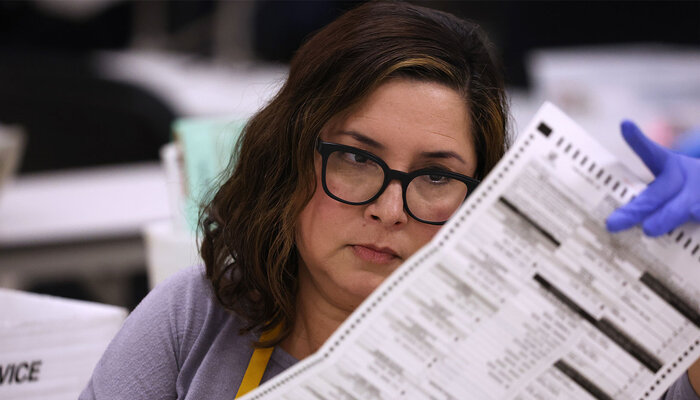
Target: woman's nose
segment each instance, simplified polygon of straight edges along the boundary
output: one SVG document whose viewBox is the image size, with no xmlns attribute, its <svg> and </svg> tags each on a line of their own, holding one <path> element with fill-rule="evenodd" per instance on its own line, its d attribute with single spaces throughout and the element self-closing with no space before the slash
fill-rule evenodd
<svg viewBox="0 0 700 400">
<path fill-rule="evenodd" d="M 395 226 L 405 224 L 408 220 L 408 216 L 404 208 L 402 187 L 400 181 L 394 181 L 389 184 L 381 195 L 373 202 L 368 205 L 365 211 L 365 216 L 388 226 Z"/>
</svg>

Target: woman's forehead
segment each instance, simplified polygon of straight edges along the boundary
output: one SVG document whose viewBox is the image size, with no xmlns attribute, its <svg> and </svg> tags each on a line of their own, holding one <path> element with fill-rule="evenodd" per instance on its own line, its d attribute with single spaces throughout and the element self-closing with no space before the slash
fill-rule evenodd
<svg viewBox="0 0 700 400">
<path fill-rule="evenodd" d="M 349 144 L 362 144 L 370 150 L 379 152 L 396 151 L 415 153 L 453 153 L 459 161 L 476 166 L 469 111 L 463 98 L 453 89 L 437 83 L 401 79 L 390 81 L 381 85 L 364 100 L 352 109 L 329 122 L 321 135 L 324 140 L 341 142 Z"/>
</svg>

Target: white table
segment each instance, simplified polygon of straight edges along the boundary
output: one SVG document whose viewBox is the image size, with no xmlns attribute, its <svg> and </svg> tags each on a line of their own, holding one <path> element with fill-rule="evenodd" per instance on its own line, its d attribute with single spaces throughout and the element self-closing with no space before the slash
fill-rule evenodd
<svg viewBox="0 0 700 400">
<path fill-rule="evenodd" d="M 112 281 L 113 285 L 99 285 L 100 297 L 107 302 L 119 302 L 118 278 L 137 271 L 145 271 L 145 251 L 141 233 L 143 225 L 170 217 L 165 176 L 159 162 L 25 175 L 9 183 L 0 190 L 0 286 L 22 289 L 31 283 L 71 277 Z"/>
</svg>

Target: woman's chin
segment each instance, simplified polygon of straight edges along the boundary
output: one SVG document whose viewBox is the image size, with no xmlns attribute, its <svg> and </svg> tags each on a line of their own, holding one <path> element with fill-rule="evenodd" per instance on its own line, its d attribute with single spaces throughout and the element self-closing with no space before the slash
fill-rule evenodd
<svg viewBox="0 0 700 400">
<path fill-rule="evenodd" d="M 371 294 L 386 278 L 386 276 L 370 272 L 364 271 L 362 273 L 358 273 L 351 282 L 347 282 L 346 287 L 347 292 L 353 300 L 353 307 L 355 308 Z"/>
</svg>

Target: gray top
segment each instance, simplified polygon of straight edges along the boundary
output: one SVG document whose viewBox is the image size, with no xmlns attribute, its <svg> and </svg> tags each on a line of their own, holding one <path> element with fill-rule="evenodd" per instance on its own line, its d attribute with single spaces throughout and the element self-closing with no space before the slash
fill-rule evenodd
<svg viewBox="0 0 700 400">
<path fill-rule="evenodd" d="M 241 326 L 240 318 L 224 309 L 216 300 L 210 282 L 205 278 L 202 266 L 183 270 L 156 287 L 129 316 L 120 331 L 111 342 L 95 369 L 88 385 L 80 396 L 79 400 L 98 399 L 152 400 L 163 399 L 184 399 L 233 400 L 253 352 L 252 341 L 258 337 L 254 334 L 239 335 L 238 331 Z M 297 360 L 277 346 L 274 350 L 262 381 L 265 382 L 294 364 Z M 667 392 L 664 400 L 700 400 L 691 387 L 685 373 Z"/>
</svg>

